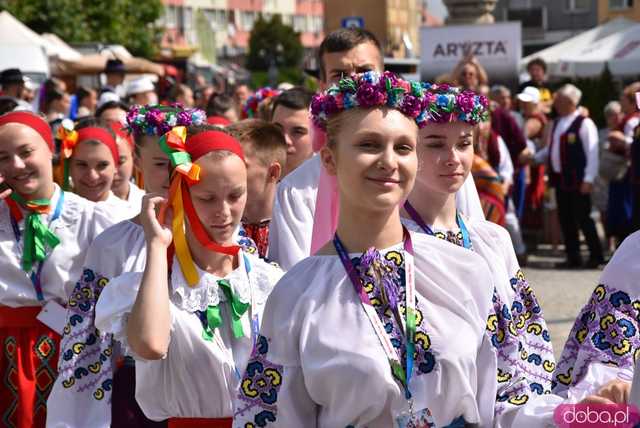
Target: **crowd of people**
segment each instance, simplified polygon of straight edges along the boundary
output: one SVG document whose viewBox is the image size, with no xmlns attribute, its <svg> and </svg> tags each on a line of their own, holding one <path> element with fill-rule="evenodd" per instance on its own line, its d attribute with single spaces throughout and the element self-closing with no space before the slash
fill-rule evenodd
<svg viewBox="0 0 640 428">
<path fill-rule="evenodd" d="M 640 213 L 640 115 L 636 101 L 639 84 L 628 85 L 619 101 L 606 105 L 607 129 L 600 132 L 581 103 L 581 90 L 569 83 L 552 92 L 546 82 L 544 61 L 529 63 L 530 78 L 513 98 L 507 86 L 490 86 L 487 74 L 474 58 L 465 58 L 451 74 L 435 82 L 410 81 L 384 70 L 381 48 L 373 33 L 360 29 L 341 29 L 328 34 L 318 49 L 319 91 L 291 85 L 253 90 L 246 85 L 173 85 L 163 98 L 146 77 L 126 82 L 123 63 L 111 59 L 105 67 L 106 85 L 99 89 L 81 87 L 70 97 L 64 82 L 52 77 L 36 92 L 17 68 L 0 72 L 0 322 L 1 422 L 7 427 L 465 427 L 544 427 L 553 423 L 554 412 L 560 404 L 627 403 L 640 344 L 639 233 L 633 233 Z M 521 269 L 528 255 L 522 228 L 544 228 L 553 244 L 564 240 L 568 268 L 603 266 L 606 252 L 591 215 L 593 201 L 617 249 L 575 324 L 559 360 L 555 359 L 542 308 Z M 591 255 L 583 265 L 578 231 L 583 233 Z"/>
</svg>

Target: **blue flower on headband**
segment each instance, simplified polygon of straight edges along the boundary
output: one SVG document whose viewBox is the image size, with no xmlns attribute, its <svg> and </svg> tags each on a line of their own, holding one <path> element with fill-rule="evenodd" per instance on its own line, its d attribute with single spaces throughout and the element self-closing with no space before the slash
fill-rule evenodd
<svg viewBox="0 0 640 428">
<path fill-rule="evenodd" d="M 438 95 L 436 98 L 436 103 L 438 107 L 447 107 L 449 104 L 449 97 L 446 95 Z"/>
</svg>

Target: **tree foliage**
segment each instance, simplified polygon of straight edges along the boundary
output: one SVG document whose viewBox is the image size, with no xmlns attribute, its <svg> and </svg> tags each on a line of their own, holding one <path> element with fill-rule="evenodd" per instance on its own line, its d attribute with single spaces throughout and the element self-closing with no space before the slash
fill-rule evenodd
<svg viewBox="0 0 640 428">
<path fill-rule="evenodd" d="M 291 68 L 298 67 L 302 61 L 303 53 L 303 47 L 300 40 L 300 34 L 294 31 L 292 27 L 284 24 L 280 15 L 274 14 L 268 22 L 261 14 L 255 22 L 249 38 L 249 50 L 247 60 L 247 68 L 250 70 L 267 70 L 273 61 L 277 67 Z"/>
<path fill-rule="evenodd" d="M 8 11 L 30 28 L 38 33 L 54 33 L 69 43 L 101 42 L 124 45 L 133 55 L 150 57 L 154 54 L 159 31 L 154 24 L 163 12 L 162 0 L 111 0 L 107 1 L 85 0 L 0 0 L 0 9 Z"/>
</svg>

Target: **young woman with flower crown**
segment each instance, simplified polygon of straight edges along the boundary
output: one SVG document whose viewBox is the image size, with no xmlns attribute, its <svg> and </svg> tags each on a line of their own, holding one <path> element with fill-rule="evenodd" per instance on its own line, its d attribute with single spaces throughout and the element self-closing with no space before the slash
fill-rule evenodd
<svg viewBox="0 0 640 428">
<path fill-rule="evenodd" d="M 52 162 L 54 146 L 50 127 L 41 117 L 25 112 L 13 112 L 0 116 L 0 184 L 7 184 L 10 190 L 0 192 L 0 285 L 0 374 L 4 382 L 0 392 L 0 425 L 8 427 L 44 427 L 47 413 L 46 401 L 57 373 L 60 335 L 63 329 L 67 299 L 80 273 L 86 250 L 97 235 L 112 222 L 109 217 L 95 204 L 72 193 L 62 191 L 53 181 Z"/>
<path fill-rule="evenodd" d="M 246 201 L 246 168 L 240 144 L 229 135 L 215 127 L 203 125 L 198 127 L 176 127 L 161 139 L 160 145 L 168 154 L 174 168 L 168 198 L 171 207 L 167 210 L 165 197 L 158 193 L 145 196 L 140 220 L 145 234 L 136 238 L 146 241 L 146 258 L 143 271 L 128 272 L 112 280 L 102 292 L 96 306 L 96 327 L 103 332 L 112 334 L 136 360 L 136 400 L 148 418 L 155 420 L 169 419 L 169 427 L 192 426 L 197 423 L 213 427 L 231 426 L 232 398 L 237 390 L 240 368 L 244 367 L 256 338 L 263 306 L 272 287 L 282 274 L 279 269 L 246 252 L 236 244 L 238 229 Z M 170 217 L 171 230 L 165 227 L 165 220 Z M 155 213 L 162 206 L 158 220 Z"/>
<path fill-rule="evenodd" d="M 455 200 L 456 193 L 470 173 L 474 157 L 473 140 L 479 123 L 484 121 L 487 114 L 487 99 L 470 91 L 448 86 L 423 84 L 425 91 L 425 107 L 427 115 L 427 124 L 421 129 L 417 152 L 419 167 L 415 185 L 403 207 L 403 224 L 411 231 L 431 235 L 478 254 L 484 258 L 490 267 L 498 298 L 503 302 L 509 328 L 520 350 L 520 354 L 514 356 L 514 365 L 501 373 L 499 383 L 514 375 L 513 370 L 519 367 L 526 378 L 526 388 L 518 392 L 518 397 L 505 396 L 505 401 L 499 406 L 508 405 L 514 399 L 519 402 L 550 393 L 555 361 L 548 330 L 535 294 L 520 269 L 508 232 L 503 228 L 486 220 L 470 219 L 456 209 Z M 524 426 L 528 422 L 538 427 L 539 420 L 526 421 L 519 418 L 517 426 Z M 553 396 L 550 401 L 556 405 L 561 399 Z"/>
<path fill-rule="evenodd" d="M 505 372 L 519 351 L 504 320 L 500 296 L 495 293 L 491 273 L 485 260 L 478 254 L 427 235 L 408 231 L 401 225 L 400 206 L 410 193 L 416 176 L 418 127 L 426 125 L 425 92 L 420 84 L 406 82 L 389 73 L 381 75 L 370 72 L 344 79 L 315 99 L 312 113 L 315 124 L 326 130 L 328 143 L 321 153 L 324 168 L 337 179 L 340 206 L 336 235 L 317 254 L 300 262 L 282 278 L 268 299 L 260 336 L 246 370 L 236 402 L 234 427 L 398 427 L 421 426 L 507 425 L 527 380 L 516 366 L 508 381 L 499 384 L 495 374 Z M 513 404 L 502 404 L 504 398 L 513 398 Z"/>
</svg>

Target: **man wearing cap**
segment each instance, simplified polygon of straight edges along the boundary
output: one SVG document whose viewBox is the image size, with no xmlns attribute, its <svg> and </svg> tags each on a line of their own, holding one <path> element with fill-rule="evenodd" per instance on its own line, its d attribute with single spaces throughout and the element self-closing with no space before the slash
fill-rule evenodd
<svg viewBox="0 0 640 428">
<path fill-rule="evenodd" d="M 126 94 L 124 84 L 123 84 L 125 76 L 125 68 L 123 62 L 118 59 L 108 59 L 104 71 L 106 78 L 106 85 L 102 87 L 100 92 L 112 92 L 116 94 L 123 99 Z"/>
<path fill-rule="evenodd" d="M 598 132 L 593 120 L 580 114 L 578 108 L 582 93 L 576 86 L 568 84 L 560 88 L 554 96 L 554 106 L 559 116 L 553 123 L 549 154 L 551 181 L 555 187 L 558 207 L 559 220 L 565 244 L 567 259 L 565 266 L 569 268 L 578 268 L 582 266 L 579 244 L 578 228 L 584 233 L 591 255 L 585 267 L 595 268 L 604 262 L 601 245 L 591 214 L 591 192 L 593 188 L 593 182 L 598 172 Z"/>
<path fill-rule="evenodd" d="M 540 91 L 534 87 L 526 87 L 517 97 L 522 115 L 524 120 L 523 125 L 523 130 L 527 139 L 527 144 L 532 153 L 536 154 L 544 149 L 544 140 L 545 130 L 548 120 L 546 116 L 540 109 Z M 524 212 L 523 223 L 532 228 L 537 228 L 542 226 L 543 213 L 542 211 L 545 188 L 545 170 L 544 159 L 537 164 L 532 162 L 529 166 L 529 183 L 526 190 L 525 197 Z"/>
<path fill-rule="evenodd" d="M 126 94 L 129 104 L 146 105 L 154 105 L 158 103 L 158 99 L 153 82 L 149 78 L 141 77 L 130 82 L 127 88 Z"/>
</svg>

